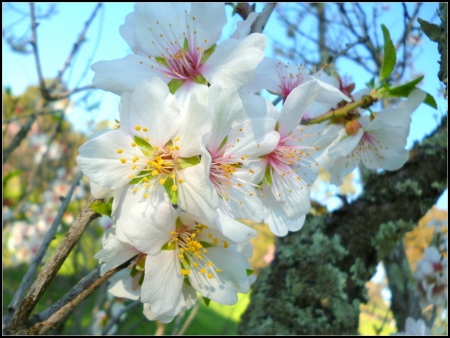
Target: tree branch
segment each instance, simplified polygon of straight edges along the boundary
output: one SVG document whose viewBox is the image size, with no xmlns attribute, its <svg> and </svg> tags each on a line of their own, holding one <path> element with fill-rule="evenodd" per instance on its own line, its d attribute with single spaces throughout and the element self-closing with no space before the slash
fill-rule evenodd
<svg viewBox="0 0 450 338">
<path fill-rule="evenodd" d="M 31 312 L 58 271 L 89 224 L 96 218 L 100 216 L 91 209 L 90 205 L 98 200 L 90 198 L 80 214 L 72 225 L 68 232 L 50 259 L 42 268 L 36 280 L 30 289 L 27 295 L 16 310 L 7 328 L 8 333 L 13 334 L 23 330 L 26 322 Z"/>
<path fill-rule="evenodd" d="M 250 34 L 253 33 L 262 33 L 266 24 L 267 23 L 269 19 L 271 14 L 275 8 L 277 4 L 278 3 L 267 3 L 262 12 L 261 12 L 253 23 L 251 27 Z"/>
</svg>

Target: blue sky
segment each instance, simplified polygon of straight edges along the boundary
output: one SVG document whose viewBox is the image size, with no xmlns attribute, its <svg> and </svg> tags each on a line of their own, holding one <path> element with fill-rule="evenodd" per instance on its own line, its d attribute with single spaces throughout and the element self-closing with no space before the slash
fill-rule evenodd
<svg viewBox="0 0 450 338">
<path fill-rule="evenodd" d="M 68 71 L 64 79 L 70 86 L 90 84 L 93 74 L 89 68 L 92 63 L 102 60 L 109 60 L 121 58 L 129 54 L 130 50 L 119 34 L 119 26 L 124 23 L 125 15 L 133 11 L 133 3 L 105 3 L 90 27 L 80 53 L 75 59 L 73 69 Z M 57 3 L 57 13 L 49 19 L 41 20 L 38 29 L 38 41 L 43 73 L 46 78 L 54 77 L 62 66 L 86 21 L 95 7 L 96 3 Z M 422 104 L 412 116 L 411 131 L 407 147 L 411 147 L 414 141 L 420 140 L 434 129 L 440 119 L 447 112 L 447 103 L 442 96 L 437 94 L 441 86 L 437 78 L 439 56 L 436 44 L 425 37 L 420 42 L 421 51 L 416 59 L 414 73 L 416 77 L 421 74 L 426 74 L 420 87 L 434 96 L 438 103 L 438 111 L 434 110 Z M 3 87 L 11 87 L 13 94 L 19 94 L 25 90 L 28 85 L 34 85 L 38 83 L 34 60 L 31 54 L 25 55 L 14 53 L 2 38 L 2 75 Z M 118 117 L 119 96 L 98 90 L 89 97 L 88 105 L 94 106 L 98 103 L 98 107 L 86 113 L 85 105 L 75 106 L 67 116 L 77 129 L 89 132 L 94 124 L 102 120 L 112 121 Z M 2 19 L 3 27 L 17 38 L 29 36 L 29 18 L 16 11 L 29 13 L 29 5 L 25 3 L 13 3 L 16 12 L 2 2 Z M 370 79 L 370 75 L 363 69 L 346 60 L 342 59 L 337 62 L 336 67 L 342 76 L 348 75 L 356 82 L 356 90 L 363 88 L 365 83 Z M 384 14 L 382 22 L 388 27 L 394 40 L 400 34 L 403 22 L 398 18 L 402 16 L 401 5 L 394 3 L 385 3 L 392 8 Z M 272 56 L 272 39 L 281 39 L 285 36 L 283 28 L 273 15 L 264 30 L 268 37 L 267 56 Z M 434 17 L 434 22 L 439 23 L 435 14 L 439 3 L 423 4 L 419 16 L 424 19 L 429 20 Z M 227 37 L 233 32 L 238 16 L 231 18 L 223 31 L 223 38 Z M 45 3 L 38 3 L 37 10 L 45 11 L 49 4 Z M 447 197 L 439 201 L 439 206 L 447 208 Z M 257 11 L 261 10 L 263 4 L 257 4 Z M 371 4 L 361 4 L 368 8 Z M 73 99 L 79 98 L 84 94 L 80 94 Z M 9 30 L 10 25 L 15 22 L 14 26 Z M 85 77 L 80 79 L 85 72 Z M 413 4 L 407 4 L 412 8 Z"/>
</svg>

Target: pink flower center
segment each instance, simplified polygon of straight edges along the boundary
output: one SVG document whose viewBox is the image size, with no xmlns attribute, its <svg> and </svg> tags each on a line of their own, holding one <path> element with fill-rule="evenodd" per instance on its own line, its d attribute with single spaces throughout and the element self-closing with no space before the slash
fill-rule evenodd
<svg viewBox="0 0 450 338">
<path fill-rule="evenodd" d="M 197 38 L 197 31 L 195 28 L 195 17 L 189 18 L 186 11 L 186 29 L 183 33 L 184 40 L 180 43 L 170 23 L 167 31 L 156 21 L 163 33 L 158 35 L 154 33 L 150 26 L 149 28 L 155 39 L 152 43 L 157 48 L 159 55 L 155 57 L 147 56 L 153 63 L 150 67 L 158 71 L 171 78 L 184 81 L 193 81 L 201 75 L 202 60 L 204 55 L 205 50 L 199 45 L 205 45 L 209 40 L 205 40 L 200 43 Z M 191 27 L 189 22 L 193 23 Z"/>
<path fill-rule="evenodd" d="M 289 64 L 284 66 L 281 62 L 276 65 L 279 78 L 280 82 L 278 86 L 280 89 L 279 95 L 283 97 L 285 100 L 292 90 L 299 86 L 304 80 L 305 76 L 305 69 L 301 66 L 298 67 L 298 72 L 293 74 L 293 73 L 289 71 Z"/>
</svg>

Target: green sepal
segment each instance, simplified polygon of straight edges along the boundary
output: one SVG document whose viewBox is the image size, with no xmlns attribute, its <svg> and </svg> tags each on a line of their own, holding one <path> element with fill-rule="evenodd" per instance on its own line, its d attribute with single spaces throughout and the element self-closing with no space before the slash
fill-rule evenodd
<svg viewBox="0 0 450 338">
<path fill-rule="evenodd" d="M 185 81 L 176 79 L 172 79 L 167 85 L 168 85 L 170 93 L 173 94 L 183 85 Z"/>
<path fill-rule="evenodd" d="M 168 194 L 172 204 L 178 204 L 178 192 L 172 190 L 172 186 L 174 185 L 174 180 L 171 178 L 173 177 L 168 176 L 165 181 L 164 185 L 163 185 L 165 189 Z"/>
<path fill-rule="evenodd" d="M 220 145 L 218 149 L 216 150 L 218 151 L 225 145 L 227 141 L 228 135 L 223 139 L 223 140 Z"/>
<path fill-rule="evenodd" d="M 200 160 L 198 156 L 191 156 L 193 157 L 185 158 L 179 158 L 177 163 L 180 169 L 185 169 L 196 165 L 200 163 Z"/>
<path fill-rule="evenodd" d="M 253 274 L 254 272 L 254 270 L 248 269 L 246 269 L 247 276 L 249 276 Z"/>
<path fill-rule="evenodd" d="M 180 217 L 177 217 L 176 222 L 176 230 L 177 230 L 181 229 L 184 225 L 181 220 Z"/>
<path fill-rule="evenodd" d="M 97 201 L 91 204 L 90 208 L 97 213 L 111 217 L 112 209 L 112 204 L 113 198 L 112 198 L 108 201 L 110 202 L 105 203 L 104 201 Z"/>
<path fill-rule="evenodd" d="M 200 74 L 198 74 L 193 80 L 193 82 L 203 85 L 208 85 L 208 81 Z"/>
<path fill-rule="evenodd" d="M 169 67 L 169 66 L 166 60 L 162 57 L 155 57 L 155 60 L 159 63 L 167 67 Z"/>
<path fill-rule="evenodd" d="M 424 103 L 434 108 L 435 109 L 437 109 L 437 104 L 433 96 L 428 93 L 426 93 L 426 97 L 423 102 Z"/>
<path fill-rule="evenodd" d="M 277 131 L 278 133 L 279 123 L 278 121 L 275 126 L 275 131 Z"/>
<path fill-rule="evenodd" d="M 201 60 L 201 64 L 204 64 L 210 57 L 214 52 L 216 47 L 216 44 L 215 44 L 209 48 L 205 51 L 204 52 Z"/>
<path fill-rule="evenodd" d="M 265 170 L 265 172 L 264 179 L 266 184 L 268 185 L 266 186 L 270 186 L 272 182 L 271 169 L 270 165 L 268 163 Z"/>
<path fill-rule="evenodd" d="M 133 265 L 130 272 L 130 276 L 133 277 L 139 272 L 137 268 L 136 269 L 136 265 Z"/>
<path fill-rule="evenodd" d="M 214 247 L 214 245 L 210 243 L 202 241 L 199 241 L 199 243 L 203 246 L 201 247 L 207 248 Z"/>
<path fill-rule="evenodd" d="M 138 282 L 139 285 L 142 286 L 145 276 L 145 273 L 142 273 Z"/>
<path fill-rule="evenodd" d="M 185 38 L 183 44 L 183 48 L 187 53 L 189 49 L 189 44 L 187 38 Z"/>
<path fill-rule="evenodd" d="M 150 156 L 142 149 L 145 149 L 153 153 L 154 152 L 154 148 L 146 141 L 136 136 L 134 136 L 134 140 L 139 147 L 140 147 L 142 152 L 145 156 Z"/>
<path fill-rule="evenodd" d="M 161 250 L 174 250 L 176 248 L 176 244 L 172 241 L 168 241 L 168 242 L 164 244 L 161 248 Z"/>
<path fill-rule="evenodd" d="M 417 84 L 421 82 L 424 76 L 422 75 L 416 79 L 409 82 L 400 86 L 395 87 L 388 90 L 387 91 L 390 97 L 408 97 L 409 94 L 415 89 Z"/>
<path fill-rule="evenodd" d="M 394 45 L 391 39 L 390 34 L 388 30 L 383 23 L 381 26 L 383 32 L 384 42 L 384 54 L 380 74 L 379 80 L 381 81 L 386 79 L 390 76 L 394 69 L 396 62 L 396 53 Z"/>
<path fill-rule="evenodd" d="M 191 284 L 188 278 L 187 279 L 187 275 L 184 279 L 184 283 L 189 286 L 191 286 Z"/>
<path fill-rule="evenodd" d="M 212 300 L 206 297 L 203 297 L 203 300 L 206 305 L 206 306 L 210 306 L 209 305 L 211 301 Z"/>
</svg>

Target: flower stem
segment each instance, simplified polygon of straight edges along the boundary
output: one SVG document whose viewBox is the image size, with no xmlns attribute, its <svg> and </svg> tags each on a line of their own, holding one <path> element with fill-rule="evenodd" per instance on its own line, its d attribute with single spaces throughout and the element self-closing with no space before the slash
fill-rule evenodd
<svg viewBox="0 0 450 338">
<path fill-rule="evenodd" d="M 302 121 L 302 124 L 315 124 L 323 122 L 332 119 L 350 119 L 353 117 L 360 115 L 352 112 L 358 107 L 366 108 L 370 107 L 373 103 L 377 101 L 378 99 L 369 95 L 364 95 L 360 100 L 346 104 L 346 105 L 337 109 L 332 109 L 322 115 L 312 119 L 304 121 Z"/>
</svg>

